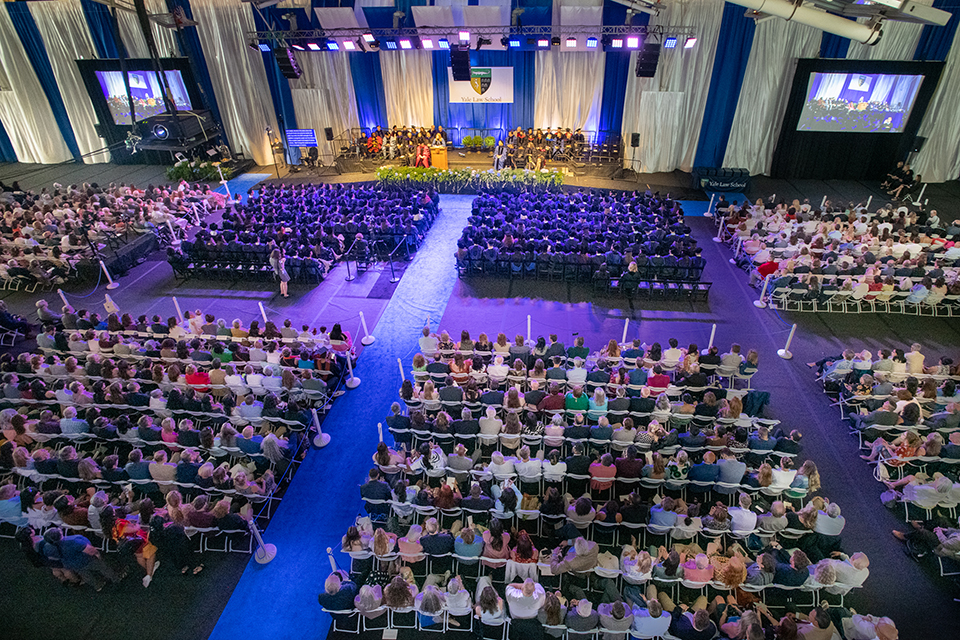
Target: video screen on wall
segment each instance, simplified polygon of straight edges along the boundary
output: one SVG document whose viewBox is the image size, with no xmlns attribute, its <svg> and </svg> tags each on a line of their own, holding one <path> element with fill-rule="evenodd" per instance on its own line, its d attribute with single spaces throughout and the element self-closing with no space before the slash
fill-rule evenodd
<svg viewBox="0 0 960 640">
<path fill-rule="evenodd" d="M 908 121 L 924 76 L 920 75 L 870 74 L 860 73 L 826 73 L 814 72 L 810 74 L 805 100 L 797 127 L 798 131 L 894 133 L 902 132 Z"/>
<path fill-rule="evenodd" d="M 135 119 L 139 121 L 166 111 L 162 89 L 155 73 L 147 71 L 130 71 L 128 74 L 131 94 L 135 111 Z M 122 72 L 118 71 L 99 71 L 95 72 L 115 124 L 120 125 L 129 125 L 133 123 Z M 179 110 L 191 110 L 192 106 L 180 70 L 169 70 L 164 73 L 173 100 Z"/>
</svg>

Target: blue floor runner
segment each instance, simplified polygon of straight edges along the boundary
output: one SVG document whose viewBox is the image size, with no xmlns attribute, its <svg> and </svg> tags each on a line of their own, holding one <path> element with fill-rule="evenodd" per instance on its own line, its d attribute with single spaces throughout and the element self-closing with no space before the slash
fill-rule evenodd
<svg viewBox="0 0 960 640">
<path fill-rule="evenodd" d="M 266 179 L 270 178 L 273 174 L 251 173 L 246 173 L 228 181 L 226 186 L 229 188 L 230 195 L 235 196 L 240 195 L 244 204 L 247 202 L 247 193 L 251 187 Z M 222 184 L 214 191 L 217 193 L 226 194 L 227 192 Z"/>
</svg>

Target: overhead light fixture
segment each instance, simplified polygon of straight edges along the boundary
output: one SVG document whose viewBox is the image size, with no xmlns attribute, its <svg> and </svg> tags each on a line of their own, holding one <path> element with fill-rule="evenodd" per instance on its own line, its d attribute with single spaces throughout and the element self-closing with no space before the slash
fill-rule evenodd
<svg viewBox="0 0 960 640">
<path fill-rule="evenodd" d="M 442 38 L 438 40 L 439 49 L 444 50 L 449 50 L 449 40 L 445 38 Z"/>
<path fill-rule="evenodd" d="M 635 36 L 628 36 L 626 39 L 626 44 L 627 48 L 631 48 L 635 49 L 639 47 L 639 37 Z"/>
<path fill-rule="evenodd" d="M 575 48 L 577 45 L 577 41 L 576 37 L 568 37 L 566 40 L 566 48 Z"/>
<path fill-rule="evenodd" d="M 622 38 L 613 38 L 612 40 L 611 38 L 610 46 L 617 49 L 622 48 L 624 43 Z"/>
<path fill-rule="evenodd" d="M 693 36 L 694 37 L 688 37 L 684 45 L 684 49 L 690 49 L 694 47 L 696 45 L 697 41 L 697 37 Z"/>
<path fill-rule="evenodd" d="M 545 48 L 550 46 L 550 40 L 543 38 L 539 39 L 538 39 L 537 43 L 538 47 Z"/>
<path fill-rule="evenodd" d="M 408 39 L 400 39 L 399 44 L 401 49 L 408 50 L 412 49 L 412 44 L 410 40 Z"/>
<path fill-rule="evenodd" d="M 329 51 L 339 51 L 340 47 L 339 43 L 335 40 L 329 40 L 326 42 L 326 46 Z"/>
<path fill-rule="evenodd" d="M 589 37 L 586 41 L 586 47 L 589 48 L 597 48 L 598 44 L 598 39 L 595 37 Z"/>
<path fill-rule="evenodd" d="M 305 51 L 305 46 L 301 44 L 297 43 L 290 43 L 291 48 L 292 48 L 298 51 Z"/>
<path fill-rule="evenodd" d="M 262 42 L 258 44 L 258 47 L 261 52 L 270 52 L 271 48 L 269 44 Z"/>
<path fill-rule="evenodd" d="M 477 40 L 476 49 L 478 51 L 484 46 L 492 44 L 492 40 L 488 38 L 482 36 L 478 36 Z"/>
<path fill-rule="evenodd" d="M 389 50 L 397 50 L 398 46 L 396 41 L 394 40 L 387 40 L 385 44 L 386 44 L 386 48 Z"/>
<path fill-rule="evenodd" d="M 432 39 L 427 38 L 421 40 L 421 44 L 423 49 L 428 50 L 434 49 L 434 44 Z"/>
<path fill-rule="evenodd" d="M 370 33 L 366 33 L 362 35 L 363 40 L 368 43 L 372 43 L 375 41 L 375 37 Z"/>
<path fill-rule="evenodd" d="M 248 47 L 253 50 L 260 52 L 260 48 L 257 40 L 250 40 L 248 43 Z"/>
<path fill-rule="evenodd" d="M 678 42 L 678 38 L 674 36 L 670 36 L 665 38 L 662 46 L 666 49 L 672 49 L 676 48 Z"/>
<path fill-rule="evenodd" d="M 314 51 L 320 51 L 322 48 L 318 43 L 314 42 L 307 42 L 306 46 L 309 50 Z"/>
<path fill-rule="evenodd" d="M 559 36 L 555 36 L 551 38 L 551 42 L 552 46 L 560 46 L 561 40 Z"/>
<path fill-rule="evenodd" d="M 460 31 L 459 34 L 459 40 L 462 42 L 468 42 L 470 39 L 470 35 L 469 31 Z"/>
<path fill-rule="evenodd" d="M 353 41 L 349 40 L 344 40 L 343 42 L 343 46 L 344 50 L 351 51 L 355 51 L 357 47 L 356 46 L 356 45 Z"/>
<path fill-rule="evenodd" d="M 509 46 L 513 48 L 518 48 L 522 46 L 521 40 L 518 38 L 510 38 L 509 41 Z"/>
</svg>

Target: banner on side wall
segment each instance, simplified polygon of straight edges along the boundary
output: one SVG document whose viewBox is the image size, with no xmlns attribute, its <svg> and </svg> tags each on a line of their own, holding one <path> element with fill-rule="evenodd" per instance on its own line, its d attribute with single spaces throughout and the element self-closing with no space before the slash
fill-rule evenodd
<svg viewBox="0 0 960 640">
<path fill-rule="evenodd" d="M 452 71 L 448 66 L 449 98 L 449 103 L 513 103 L 513 67 L 471 67 L 471 81 L 453 81 Z"/>
</svg>

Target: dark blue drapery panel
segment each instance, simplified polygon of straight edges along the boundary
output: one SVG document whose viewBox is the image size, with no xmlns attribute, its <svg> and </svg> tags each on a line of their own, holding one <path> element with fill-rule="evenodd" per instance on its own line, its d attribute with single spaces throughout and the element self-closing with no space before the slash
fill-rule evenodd
<svg viewBox="0 0 960 640">
<path fill-rule="evenodd" d="M 491 135 L 498 138 L 505 136 L 506 131 L 521 126 L 525 128 L 533 127 L 535 92 L 535 51 L 507 51 L 483 50 L 471 52 L 471 67 L 512 67 L 514 79 L 514 103 L 464 104 L 449 104 L 449 80 L 447 71 L 450 59 L 449 51 L 433 52 L 434 107 L 434 120 L 436 124 L 444 127 L 455 144 L 459 144 L 462 135 L 475 135 L 479 132 L 461 132 L 461 129 L 485 129 Z"/>
<path fill-rule="evenodd" d="M 368 24 L 371 29 L 392 29 L 393 23 L 393 13 L 397 10 L 393 7 L 363 7 L 362 10 Z"/>
<path fill-rule="evenodd" d="M 197 29 L 192 27 L 182 29 L 183 36 L 180 48 L 190 57 L 195 78 L 203 94 L 207 106 L 211 111 L 216 121 L 222 126 L 222 120 L 217 103 L 210 76 L 205 60 Z M 168 8 L 171 12 L 178 7 L 183 9 L 188 19 L 193 19 L 192 10 L 188 0 L 166 0 Z"/>
<path fill-rule="evenodd" d="M 15 151 L 2 123 L 0 123 L 0 162 L 15 162 L 18 160 Z"/>
<path fill-rule="evenodd" d="M 849 38 L 844 38 L 835 34 L 823 32 L 820 47 L 820 58 L 845 58 L 850 42 Z"/>
<path fill-rule="evenodd" d="M 951 17 L 946 26 L 924 26 L 921 33 L 914 56 L 914 60 L 945 61 L 954 39 L 960 17 L 960 0 L 934 0 L 933 7 L 952 13 Z"/>
<path fill-rule="evenodd" d="M 80 151 L 60 92 L 41 36 L 26 2 L 7 2 L 6 7 L 28 58 L 49 103 L 61 134 L 74 158 L 80 158 Z"/>
<path fill-rule="evenodd" d="M 277 134 L 285 138 L 284 129 L 297 129 L 296 118 L 289 81 L 282 73 L 277 62 L 274 54 L 263 52 L 262 56 L 275 112 L 281 131 Z M 279 11 L 275 8 L 269 8 L 262 13 L 254 11 L 255 26 L 257 30 L 266 30 L 272 27 L 279 29 L 287 28 L 290 24 L 285 20 L 281 21 L 280 14 L 290 10 Z M 288 149 L 287 161 L 291 163 L 299 163 L 299 149 Z M 304 12 L 298 12 L 297 28 L 305 28 L 309 23 L 307 17 Z M 299 55 L 312 55 L 305 52 Z"/>
<path fill-rule="evenodd" d="M 380 62 L 378 52 L 372 52 L 354 54 L 349 56 L 350 67 L 356 98 L 359 123 L 362 128 L 371 129 L 379 125 L 385 128 L 388 124 L 387 119 L 386 102 Z"/>
<path fill-rule="evenodd" d="M 601 143 L 608 134 L 620 135 L 625 105 L 625 96 L 631 57 L 629 51 L 610 51 L 605 53 L 604 76 L 601 103 L 601 109 L 598 127 L 599 132 L 604 132 L 597 141 Z M 603 7 L 603 25 L 616 25 L 623 24 L 626 17 L 626 5 L 606 0 Z M 646 12 L 634 15 L 632 25 L 648 25 L 649 16 Z"/>
<path fill-rule="evenodd" d="M 112 16 L 108 7 L 92 0 L 81 0 L 84 15 L 99 58 L 119 58 L 117 43 L 114 38 Z"/>
<path fill-rule="evenodd" d="M 715 61 L 694 163 L 695 166 L 720 167 L 723 161 L 753 40 L 755 29 L 755 21 L 744 16 L 743 7 L 727 2 L 724 7 Z"/>
</svg>

